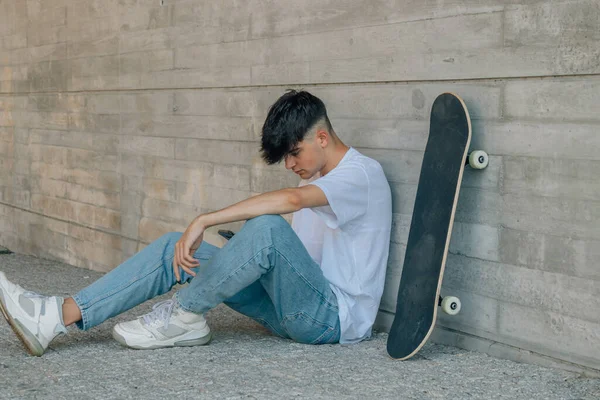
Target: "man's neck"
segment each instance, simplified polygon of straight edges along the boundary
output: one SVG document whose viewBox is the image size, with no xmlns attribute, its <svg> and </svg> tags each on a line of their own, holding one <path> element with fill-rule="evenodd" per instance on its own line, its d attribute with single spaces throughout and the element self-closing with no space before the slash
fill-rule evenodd
<svg viewBox="0 0 600 400">
<path fill-rule="evenodd" d="M 332 170 L 338 165 L 345 155 L 350 148 L 344 144 L 340 142 L 331 153 L 331 157 L 320 171 L 320 176 L 324 176 Z"/>
</svg>

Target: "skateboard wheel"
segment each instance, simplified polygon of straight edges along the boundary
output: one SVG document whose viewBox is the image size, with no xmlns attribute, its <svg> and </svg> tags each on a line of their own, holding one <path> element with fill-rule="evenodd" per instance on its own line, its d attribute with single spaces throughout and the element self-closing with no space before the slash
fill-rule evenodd
<svg viewBox="0 0 600 400">
<path fill-rule="evenodd" d="M 461 303 L 459 298 L 452 296 L 448 296 L 443 298 L 441 304 L 442 310 L 446 313 L 450 315 L 454 315 L 458 314 L 461 308 Z"/>
<path fill-rule="evenodd" d="M 477 150 L 472 152 L 469 155 L 469 164 L 472 168 L 477 169 L 482 169 L 488 166 L 489 159 L 488 155 L 485 151 Z"/>
</svg>

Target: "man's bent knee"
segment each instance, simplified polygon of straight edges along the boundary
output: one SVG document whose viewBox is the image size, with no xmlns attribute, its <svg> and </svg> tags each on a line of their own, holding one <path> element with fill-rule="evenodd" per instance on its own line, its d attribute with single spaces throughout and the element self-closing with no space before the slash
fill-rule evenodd
<svg viewBox="0 0 600 400">
<path fill-rule="evenodd" d="M 267 215 L 263 215 L 250 219 L 246 222 L 244 226 L 248 229 L 261 229 L 277 227 L 290 227 L 289 223 L 285 219 L 279 215 L 273 215 L 269 214 Z"/>
</svg>

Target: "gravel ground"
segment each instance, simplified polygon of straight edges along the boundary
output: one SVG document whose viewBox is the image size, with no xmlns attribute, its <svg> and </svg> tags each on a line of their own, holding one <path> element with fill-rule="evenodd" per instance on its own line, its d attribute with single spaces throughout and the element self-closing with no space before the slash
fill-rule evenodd
<svg viewBox="0 0 600 400">
<path fill-rule="evenodd" d="M 69 334 L 58 337 L 42 358 L 28 356 L 5 320 L 0 318 L 0 399 L 128 399 L 132 398 L 155 399 L 164 398 L 241 399 L 252 398 L 267 399 L 296 398 L 327 399 L 331 398 L 388 399 L 600 399 L 600 379 L 586 378 L 573 373 L 497 359 L 483 354 L 430 343 L 410 361 L 402 362 L 391 360 L 385 352 L 386 334 L 377 332 L 371 340 L 355 345 L 333 345 L 313 346 L 299 344 L 272 336 L 259 325 L 222 305 L 208 313 L 207 318 L 214 333 L 214 340 L 208 346 L 143 351 L 126 349 L 115 342 L 110 333 L 113 325 L 149 311 L 153 303 L 172 296 L 173 292 L 143 304 L 87 332 L 70 327 Z M 13 281 L 30 290 L 46 294 L 68 296 L 97 279 L 101 274 L 52 261 L 16 254 L 0 254 L 0 268 Z"/>
</svg>

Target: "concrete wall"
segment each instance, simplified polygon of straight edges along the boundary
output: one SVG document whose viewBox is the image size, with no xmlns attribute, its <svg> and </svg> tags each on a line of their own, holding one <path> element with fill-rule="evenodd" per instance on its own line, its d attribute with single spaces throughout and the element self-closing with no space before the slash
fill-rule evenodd
<svg viewBox="0 0 600 400">
<path fill-rule="evenodd" d="M 600 5 L 599 1 L 435 0 L 385 1 L 327 0 L 244 1 L 174 0 L 0 0 L 0 244 L 20 252 L 58 259 L 85 268 L 108 271 L 166 231 L 183 230 L 196 214 L 216 209 L 254 194 L 298 183 L 282 166 L 264 167 L 257 153 L 260 129 L 269 105 L 288 87 L 303 87 L 324 98 L 336 129 L 346 142 L 382 162 L 394 191 L 394 226 L 387 285 L 377 326 L 390 326 L 433 99 L 442 91 L 453 91 L 465 98 L 473 120 L 473 147 L 487 150 L 491 157 L 487 171 L 466 170 L 442 293 L 460 295 L 464 310 L 456 318 L 440 317 L 434 339 L 507 357 L 600 373 L 600 199 Z"/>
</svg>

